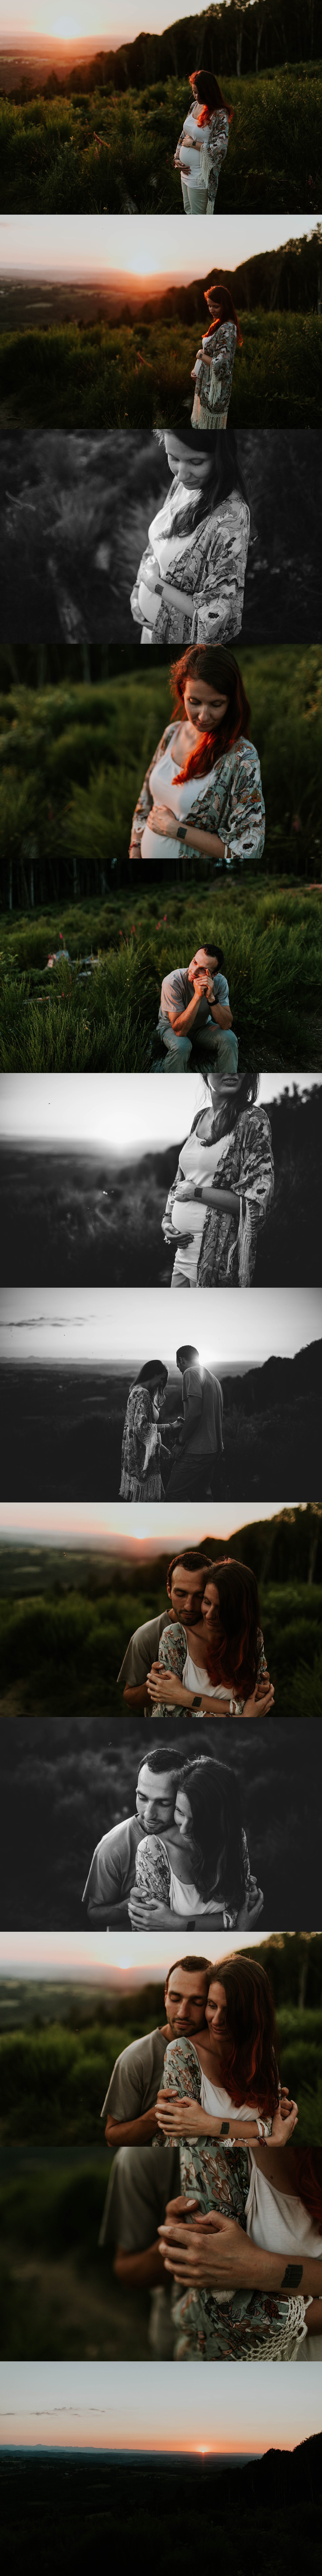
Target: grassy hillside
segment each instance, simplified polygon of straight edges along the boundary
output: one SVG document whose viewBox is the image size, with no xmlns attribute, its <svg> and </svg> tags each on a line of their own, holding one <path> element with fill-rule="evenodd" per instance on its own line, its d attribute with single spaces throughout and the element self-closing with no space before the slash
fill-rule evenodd
<svg viewBox="0 0 322 2576">
<path fill-rule="evenodd" d="M 148 762 L 172 711 L 168 666 L 141 668 L 98 685 L 61 684 L 36 690 L 15 687 L 0 697 L 0 808 L 2 860 L 2 902 L 0 1062 L 2 1069 L 67 1069 L 137 1070 L 147 1065 L 149 1043 L 156 1026 L 162 977 L 179 955 L 191 956 L 199 939 L 215 935 L 223 946 L 239 1039 L 260 1065 L 312 1068 L 321 1064 L 321 897 L 313 882 L 321 877 L 321 829 L 320 798 L 322 677 L 320 647 L 239 652 L 240 665 L 251 702 L 252 734 L 260 754 L 266 812 L 266 836 L 262 878 L 221 875 L 207 893 L 207 881 L 194 879 L 185 860 L 181 882 L 129 875 L 128 852 L 132 815 Z M 47 969 L 48 955 L 60 946 L 68 948 L 70 960 Z M 10 887 L 15 911 L 6 911 Z"/>
<path fill-rule="evenodd" d="M 71 428 L 129 427 L 175 426 L 185 405 L 192 412 L 195 385 L 190 379 L 203 324 L 189 326 L 174 316 L 167 320 L 110 325 L 98 322 L 81 330 L 76 320 L 46 329 L 5 331 L 0 337 L 0 406 L 5 422 Z M 244 348 L 236 353 L 228 423 L 236 428 L 256 426 L 314 426 L 322 416 L 322 317 L 314 313 L 240 312 Z"/>
<path fill-rule="evenodd" d="M 18 104 L 10 97 L 0 100 L 0 136 L 2 179 L 1 207 L 6 211 L 103 212 L 128 211 L 129 198 L 135 212 L 182 214 L 181 180 L 173 170 L 173 155 L 190 100 L 188 78 L 166 77 L 138 91 L 130 88 L 118 96 L 112 89 L 48 98 L 37 95 Z M 221 173 L 216 204 L 219 213 L 320 212 L 322 160 L 322 84 L 319 65 L 306 68 L 300 81 L 295 63 L 289 68 L 240 80 L 230 76 L 226 89 L 234 110 L 226 162 Z"/>
</svg>

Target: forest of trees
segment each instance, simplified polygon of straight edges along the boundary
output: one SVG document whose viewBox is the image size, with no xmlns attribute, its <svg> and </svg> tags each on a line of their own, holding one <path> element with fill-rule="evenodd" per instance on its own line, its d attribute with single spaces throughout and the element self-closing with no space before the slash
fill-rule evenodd
<svg viewBox="0 0 322 2576">
<path fill-rule="evenodd" d="M 192 13 L 168 26 L 162 34 L 139 33 L 133 42 L 112 50 L 99 49 L 91 62 L 76 63 L 61 83 L 54 69 L 43 86 L 45 95 L 55 95 L 61 87 L 69 93 L 112 85 L 114 89 L 126 90 L 128 84 L 141 90 L 143 84 L 174 73 L 178 77 L 185 76 L 189 54 L 190 67 L 208 65 L 220 80 L 230 75 L 238 78 L 258 74 L 276 66 L 296 63 L 301 67 L 318 59 L 321 45 L 321 26 L 319 0 L 215 0 L 215 4 L 196 16 Z"/>
</svg>

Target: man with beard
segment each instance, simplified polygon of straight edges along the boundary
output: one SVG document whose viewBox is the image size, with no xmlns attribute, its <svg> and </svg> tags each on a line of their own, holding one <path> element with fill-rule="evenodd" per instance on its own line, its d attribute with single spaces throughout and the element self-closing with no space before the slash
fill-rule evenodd
<svg viewBox="0 0 322 2576">
<path fill-rule="evenodd" d="M 200 1619 L 201 1603 L 211 1562 L 203 1550 L 184 1550 L 170 1564 L 167 1574 L 168 1609 L 144 1623 L 135 1631 L 130 1639 L 118 1677 L 118 1683 L 123 1682 L 123 1696 L 130 1711 L 141 1710 L 151 1720 L 151 1703 L 147 1691 L 147 1677 L 153 1664 L 157 1661 L 160 1639 L 172 1616 L 174 1620 L 182 1620 L 189 1640 L 189 1633 Z"/>
<path fill-rule="evenodd" d="M 167 2203 L 180 2193 L 180 2161 L 178 2148 L 166 2148 L 157 2125 L 155 2106 L 163 2072 L 165 2051 L 171 2037 L 182 2035 L 192 2037 L 204 2024 L 210 1969 L 208 1960 L 190 1955 L 172 1966 L 165 1983 L 166 2024 L 130 2044 L 117 2059 L 101 2114 L 106 2123 L 105 2132 L 108 2145 L 117 2148 L 112 2168 L 99 2239 L 101 2245 L 106 2241 L 116 2244 L 114 2271 L 118 2279 L 132 2290 L 150 2287 L 152 2294 L 150 2341 L 156 2357 L 170 2357 L 172 2352 L 171 2297 L 158 2242 L 158 2226 L 164 2222 Z"/>
</svg>

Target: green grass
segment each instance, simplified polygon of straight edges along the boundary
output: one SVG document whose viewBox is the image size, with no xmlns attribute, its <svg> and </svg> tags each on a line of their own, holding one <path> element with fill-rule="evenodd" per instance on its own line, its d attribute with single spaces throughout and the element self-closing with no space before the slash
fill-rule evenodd
<svg viewBox="0 0 322 2576">
<path fill-rule="evenodd" d="M 66 969 L 62 962 L 50 973 L 50 999 L 44 975 L 28 973 L 17 972 L 10 965 L 8 932 L 3 941 L 3 965 L 0 992 L 0 1068 L 4 1070 L 144 1070 L 150 1065 L 149 1047 L 158 1058 L 156 1028 L 162 978 L 179 955 L 192 955 L 196 942 L 215 935 L 224 949 L 235 1026 L 246 1057 L 255 1056 L 259 1067 L 318 1069 L 322 1062 L 321 981 L 322 920 L 320 899 L 272 883 L 259 893 L 248 886 L 222 887 L 216 896 L 180 888 L 174 896 L 161 886 L 135 903 L 135 927 L 132 933 L 133 904 L 119 902 L 123 933 L 116 930 L 84 988 L 76 971 L 66 993 Z M 73 938 L 69 909 L 60 906 L 60 922 L 64 935 Z M 99 907 L 90 906 L 93 936 L 100 937 L 101 919 Z M 165 890 L 167 895 L 166 923 L 157 921 L 156 908 L 165 909 Z M 42 915 L 43 955 L 49 933 Z M 29 945 L 29 920 L 20 926 Z M 110 935 L 105 911 L 104 936 Z M 38 996 L 39 983 L 45 995 L 43 1003 Z"/>
<path fill-rule="evenodd" d="M 196 942 L 215 933 L 224 948 L 235 1025 L 246 1053 L 255 1051 L 259 1065 L 291 1069 L 321 1066 L 321 983 L 322 915 L 320 891 L 309 890 L 321 874 L 321 827 L 322 671 L 320 647 L 240 652 L 240 664 L 251 703 L 252 734 L 259 750 L 266 810 L 265 856 L 258 875 L 222 876 L 208 892 L 200 861 L 200 876 L 149 884 L 128 878 L 128 851 L 132 814 L 149 760 L 172 710 L 168 667 L 137 670 L 100 685 L 63 683 L 37 690 L 18 686 L 0 697 L 0 815 L 2 903 L 0 978 L 0 1066 L 2 1070 L 144 1070 L 157 1020 L 162 977 L 176 959 L 192 955 Z M 48 952 L 59 948 L 60 935 L 72 961 L 47 969 Z M 95 961 L 83 982 L 81 961 L 92 952 Z M 27 905 L 32 865 L 37 908 Z M 10 875 L 18 902 L 7 912 Z M 305 868 L 308 884 L 293 872 Z"/>
<path fill-rule="evenodd" d="M 0 101 L 0 138 L 3 211 L 104 212 L 126 211 L 129 195 L 138 212 L 182 214 L 181 178 L 172 171 L 173 155 L 189 102 L 188 83 L 172 79 L 115 97 L 110 91 L 48 101 L 36 96 L 17 106 L 10 97 Z M 322 89 L 320 79 L 307 70 L 299 83 L 296 65 L 289 70 L 229 81 L 226 86 L 234 111 L 226 162 L 220 176 L 217 203 L 219 213 L 320 211 L 322 178 Z"/>
<path fill-rule="evenodd" d="M 81 330 L 76 322 L 34 330 L 6 331 L 0 337 L 0 405 L 4 422 L 72 428 L 130 427 L 175 426 L 185 405 L 191 414 L 195 389 L 190 377 L 201 335 L 202 322 L 189 326 L 172 315 L 171 320 L 114 327 L 100 322 Z M 322 318 L 313 313 L 258 312 L 240 313 L 244 347 L 236 353 L 228 422 L 235 427 L 315 425 L 322 416 Z"/>
</svg>

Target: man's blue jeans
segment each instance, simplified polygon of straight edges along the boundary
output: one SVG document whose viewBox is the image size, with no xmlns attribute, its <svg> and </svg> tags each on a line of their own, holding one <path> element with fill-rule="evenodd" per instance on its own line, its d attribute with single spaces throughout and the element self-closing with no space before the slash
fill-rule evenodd
<svg viewBox="0 0 322 2576">
<path fill-rule="evenodd" d="M 198 1024 L 194 1024 L 191 1037 L 183 1031 L 179 1033 L 172 1027 L 166 1016 L 160 1013 L 158 1027 L 161 1041 L 166 1053 L 165 1072 L 173 1073 L 187 1070 L 191 1053 L 197 1054 L 201 1062 L 209 1060 L 215 1065 L 220 1074 L 232 1074 L 238 1071 L 238 1041 L 233 1030 L 220 1028 L 217 1024 L 207 1023 L 198 1030 Z"/>
</svg>

